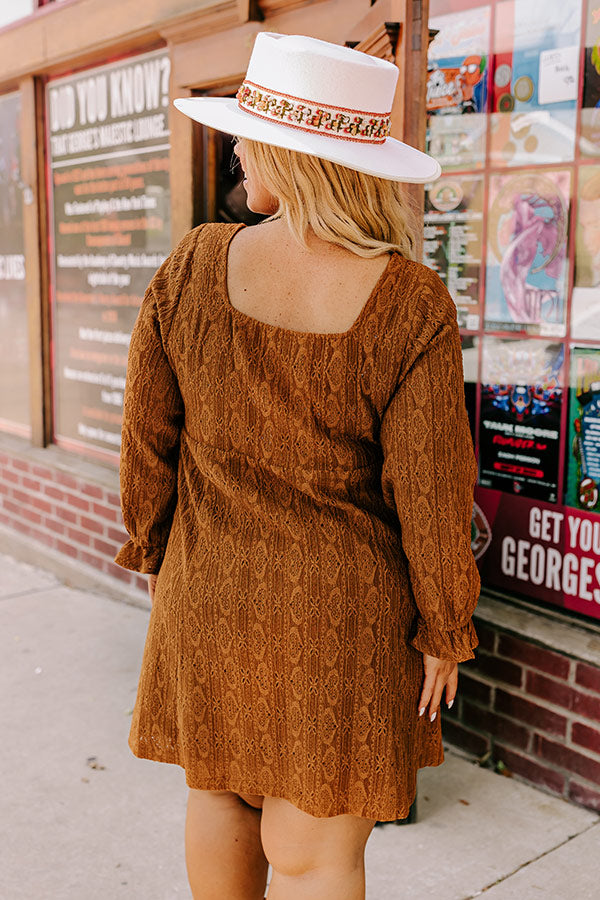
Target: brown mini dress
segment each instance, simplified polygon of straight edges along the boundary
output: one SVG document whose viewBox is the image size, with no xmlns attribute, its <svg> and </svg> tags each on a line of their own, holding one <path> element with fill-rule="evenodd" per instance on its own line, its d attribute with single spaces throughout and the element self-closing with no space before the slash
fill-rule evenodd
<svg viewBox="0 0 600 900">
<path fill-rule="evenodd" d="M 230 305 L 226 284 L 228 246 L 240 225 L 206 224 L 188 233 L 157 272 L 146 293 L 132 337 L 127 375 L 121 462 L 122 509 L 130 539 L 115 558 L 125 568 L 158 575 L 128 744 L 136 756 L 183 766 L 188 787 L 282 797 L 315 817 L 349 814 L 385 821 L 405 817 L 415 796 L 417 769 L 443 762 L 440 719 L 419 718 L 417 707 L 423 679 L 422 652 L 457 662 L 472 658 L 477 641 L 471 618 L 479 593 L 479 579 L 470 544 L 475 461 L 465 408 L 461 349 L 454 304 L 437 274 L 394 253 L 353 326 L 344 333 L 301 333 L 256 320 Z"/>
</svg>

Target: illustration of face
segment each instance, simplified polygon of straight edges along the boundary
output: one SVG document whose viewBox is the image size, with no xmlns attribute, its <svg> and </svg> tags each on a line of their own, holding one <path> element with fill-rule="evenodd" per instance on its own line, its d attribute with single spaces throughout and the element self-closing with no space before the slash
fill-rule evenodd
<svg viewBox="0 0 600 900">
<path fill-rule="evenodd" d="M 472 89 L 480 79 L 481 75 L 481 67 L 482 57 L 473 55 L 467 57 L 463 62 L 460 69 L 460 72 L 463 77 L 464 84 Z"/>
<path fill-rule="evenodd" d="M 512 392 L 510 400 L 511 411 L 516 415 L 517 421 L 521 421 L 528 411 L 531 404 L 531 398 L 529 388 L 525 385 L 515 385 Z"/>
</svg>

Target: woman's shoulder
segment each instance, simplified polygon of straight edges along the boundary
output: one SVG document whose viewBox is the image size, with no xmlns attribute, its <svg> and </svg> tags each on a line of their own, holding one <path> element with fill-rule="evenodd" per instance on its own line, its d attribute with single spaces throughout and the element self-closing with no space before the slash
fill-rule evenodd
<svg viewBox="0 0 600 900">
<path fill-rule="evenodd" d="M 444 325 L 457 323 L 456 306 L 444 282 L 436 272 L 421 262 L 404 258 L 396 253 L 397 259 L 395 286 L 398 312 L 405 323 L 409 323 L 414 334 L 427 325 L 440 327 Z"/>
</svg>

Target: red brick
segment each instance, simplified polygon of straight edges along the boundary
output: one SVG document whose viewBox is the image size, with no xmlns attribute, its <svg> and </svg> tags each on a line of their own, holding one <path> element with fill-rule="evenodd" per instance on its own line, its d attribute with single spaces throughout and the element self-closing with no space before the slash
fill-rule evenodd
<svg viewBox="0 0 600 900">
<path fill-rule="evenodd" d="M 68 505 L 78 509 L 86 512 L 89 511 L 90 505 L 88 501 L 75 495 L 67 495 L 67 501 Z"/>
<path fill-rule="evenodd" d="M 81 487 L 81 491 L 82 493 L 95 499 L 101 499 L 103 496 L 103 491 L 99 486 L 90 484 L 83 484 Z"/>
<path fill-rule="evenodd" d="M 101 559 L 99 556 L 81 549 L 78 554 L 78 558 L 83 562 L 92 567 L 96 569 L 101 568 Z"/>
<path fill-rule="evenodd" d="M 468 729 L 459 723 L 446 719 L 447 713 L 444 711 L 442 718 L 442 732 L 444 740 L 478 757 L 482 757 L 489 749 L 490 745 L 490 741 L 488 737 L 476 733 Z"/>
<path fill-rule="evenodd" d="M 94 502 L 93 507 L 93 514 L 117 523 L 121 518 L 120 511 Z"/>
<path fill-rule="evenodd" d="M 144 592 L 148 592 L 148 583 L 147 578 L 140 575 L 135 575 L 134 580 L 134 585 L 140 590 Z"/>
<path fill-rule="evenodd" d="M 80 521 L 82 527 L 93 533 L 98 534 L 104 534 L 104 528 L 102 524 L 96 519 L 89 517 L 81 516 Z"/>
<path fill-rule="evenodd" d="M 569 709 L 573 708 L 574 692 L 572 688 L 561 682 L 556 681 L 534 672 L 528 672 L 526 678 L 526 693 L 532 694 L 552 703 Z"/>
<path fill-rule="evenodd" d="M 102 569 L 108 574 L 116 578 L 129 584 L 132 584 L 134 580 L 134 574 L 130 571 L 124 569 L 109 561 L 105 560 L 102 565 Z"/>
<path fill-rule="evenodd" d="M 8 498 L 6 498 L 3 505 L 6 510 L 12 513 L 19 518 L 21 512 L 22 506 L 19 504 Z"/>
<path fill-rule="evenodd" d="M 72 489 L 78 489 L 78 483 L 76 479 L 69 474 L 59 471 L 55 473 L 55 478 L 56 482 L 65 487 Z"/>
<path fill-rule="evenodd" d="M 557 678 L 565 679 L 569 676 L 570 661 L 565 657 L 509 635 L 500 634 L 497 653 L 501 656 L 505 656 L 552 675 Z"/>
<path fill-rule="evenodd" d="M 572 801 L 590 809 L 600 812 L 600 793 L 576 782 L 571 781 L 569 788 L 569 797 Z"/>
<path fill-rule="evenodd" d="M 43 485 L 43 493 L 48 496 L 57 501 L 65 502 L 67 494 L 62 490 L 52 485 Z"/>
<path fill-rule="evenodd" d="M 9 494 L 9 490 L 8 486 L 0 481 L 0 493 L 7 495 Z"/>
<path fill-rule="evenodd" d="M 464 724 L 483 732 L 487 732 L 496 737 L 522 749 L 526 749 L 529 743 L 530 733 L 529 729 L 491 711 L 474 705 L 463 699 L 462 704 L 462 716 Z"/>
<path fill-rule="evenodd" d="M 497 632 L 487 625 L 477 620 L 475 623 L 475 627 L 479 642 L 479 646 L 482 650 L 486 650 L 493 654 L 495 648 Z"/>
<path fill-rule="evenodd" d="M 48 480 L 52 480 L 52 472 L 50 469 L 36 465 L 32 467 L 32 474 L 37 477 L 43 479 Z"/>
<path fill-rule="evenodd" d="M 91 539 L 90 535 L 83 530 L 79 529 L 67 528 L 67 534 L 70 540 L 77 544 L 80 544 L 85 546 L 89 546 Z"/>
<path fill-rule="evenodd" d="M 600 694 L 600 669 L 583 663 L 578 663 L 576 670 L 576 674 L 575 678 L 577 683 L 581 686 L 594 691 Z"/>
<path fill-rule="evenodd" d="M 106 497 L 108 504 L 119 509 L 120 511 L 120 494 L 113 492 L 107 492 Z"/>
<path fill-rule="evenodd" d="M 28 505 L 31 501 L 31 496 L 21 490 L 17 489 L 13 489 L 12 494 L 14 499 L 18 501 L 21 505 Z"/>
<path fill-rule="evenodd" d="M 22 507 L 21 510 L 20 515 L 27 520 L 37 525 L 42 525 L 42 516 L 38 513 L 31 509 L 26 507 Z"/>
<path fill-rule="evenodd" d="M 16 484 L 20 482 L 20 478 L 18 474 L 14 472 L 7 468 L 3 468 L 1 473 L 3 481 L 13 483 L 11 484 Z"/>
<path fill-rule="evenodd" d="M 75 546 L 62 540 L 56 540 L 56 548 L 62 553 L 71 557 L 76 558 L 77 556 L 77 550 Z"/>
<path fill-rule="evenodd" d="M 36 496 L 33 500 L 32 504 L 35 509 L 44 513 L 48 515 L 52 514 L 53 508 L 51 504 Z"/>
<path fill-rule="evenodd" d="M 495 758 L 502 761 L 511 771 L 532 783 L 549 789 L 560 795 L 564 794 L 565 784 L 565 777 L 560 773 L 546 767 L 531 759 L 513 751 L 503 745 L 495 744 L 494 751 Z"/>
<path fill-rule="evenodd" d="M 24 487 L 36 493 L 41 490 L 41 485 L 39 481 L 30 477 L 26 476 L 22 478 L 22 483 Z"/>
<path fill-rule="evenodd" d="M 581 723 L 575 722 L 572 725 L 572 742 L 588 749 L 600 755 L 600 731 L 589 727 Z"/>
<path fill-rule="evenodd" d="M 476 650 L 476 662 L 475 667 L 476 671 L 496 680 L 500 680 L 520 688 L 522 682 L 523 672 L 521 667 L 512 662 L 495 657 L 483 652 Z"/>
<path fill-rule="evenodd" d="M 50 517 L 46 517 L 43 521 L 44 526 L 51 531 L 56 534 L 60 535 L 64 535 L 66 531 L 66 527 L 55 519 Z"/>
<path fill-rule="evenodd" d="M 108 527 L 107 532 L 108 537 L 118 543 L 119 545 L 125 543 L 129 538 L 129 536 L 125 530 L 119 530 L 114 528 Z"/>
<path fill-rule="evenodd" d="M 572 708 L 575 713 L 581 716 L 600 722 L 600 697 L 595 696 L 576 691 L 573 691 L 573 704 Z"/>
<path fill-rule="evenodd" d="M 108 556 L 112 559 L 116 555 L 117 549 L 113 544 L 97 538 L 95 538 L 93 542 L 94 548 L 104 555 Z"/>
<path fill-rule="evenodd" d="M 76 524 L 77 518 L 76 514 L 72 511 L 66 508 L 60 507 L 56 507 L 56 516 L 62 520 L 69 522 L 72 524 Z"/>
<path fill-rule="evenodd" d="M 566 737 L 567 719 L 560 715 L 521 697 L 515 695 L 498 688 L 496 692 L 494 707 L 498 712 L 519 720 L 532 727 L 560 737 Z"/>
<path fill-rule="evenodd" d="M 29 472 L 30 468 L 28 464 L 24 461 L 14 457 L 11 461 L 11 465 L 16 469 L 20 471 Z"/>
<path fill-rule="evenodd" d="M 459 673 L 458 690 L 459 694 L 467 698 L 483 705 L 489 705 L 491 698 L 491 686 L 477 679 L 472 677 L 462 671 Z"/>
<path fill-rule="evenodd" d="M 579 775 L 589 781 L 600 784 L 600 761 L 595 760 L 561 744 L 557 744 L 540 735 L 535 735 L 535 751 L 537 756 L 569 772 Z"/>
</svg>

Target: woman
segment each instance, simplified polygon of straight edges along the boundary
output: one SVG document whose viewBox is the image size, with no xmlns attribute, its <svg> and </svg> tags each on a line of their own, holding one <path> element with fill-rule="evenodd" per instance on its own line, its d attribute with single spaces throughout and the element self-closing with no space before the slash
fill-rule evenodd
<svg viewBox="0 0 600 900">
<path fill-rule="evenodd" d="M 257 900 L 264 895 L 268 863 L 273 867 L 268 900 L 359 900 L 365 893 L 364 848 L 374 822 L 405 817 L 415 796 L 417 768 L 443 762 L 438 710 L 443 696 L 450 706 L 457 689 L 457 662 L 472 657 L 477 642 L 471 619 L 479 584 L 469 543 L 475 463 L 464 406 L 461 352 L 454 305 L 438 276 L 412 260 L 413 240 L 399 182 L 437 177 L 438 163 L 386 135 L 398 70 L 389 63 L 308 37 L 262 34 L 257 38 L 246 79 L 235 100 L 195 97 L 175 104 L 189 116 L 242 138 L 235 149 L 243 167 L 249 208 L 275 216 L 255 227 L 209 223 L 189 233 L 153 277 L 132 336 L 124 415 L 121 476 L 124 519 L 131 538 L 116 557 L 120 565 L 149 574 L 153 604 L 129 742 L 134 755 L 182 765 L 190 789 L 186 822 L 186 860 L 193 896 L 199 900 Z"/>
</svg>

